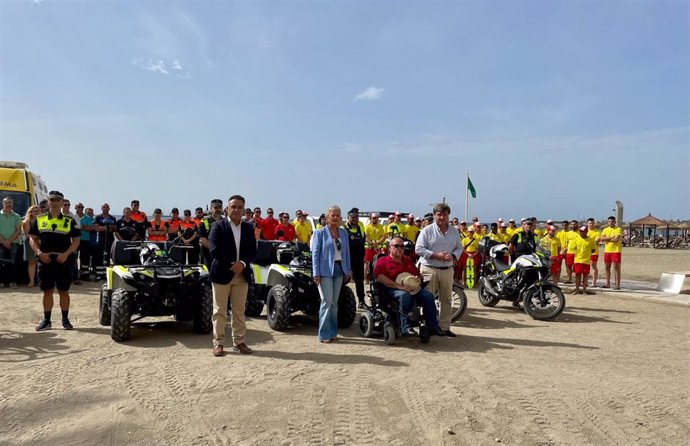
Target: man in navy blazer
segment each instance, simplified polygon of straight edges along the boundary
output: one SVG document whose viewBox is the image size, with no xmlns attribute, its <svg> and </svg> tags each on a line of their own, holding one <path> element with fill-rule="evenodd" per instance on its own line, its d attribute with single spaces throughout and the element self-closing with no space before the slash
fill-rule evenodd
<svg viewBox="0 0 690 446">
<path fill-rule="evenodd" d="M 245 199 L 239 195 L 234 195 L 229 199 L 226 211 L 226 217 L 212 225 L 209 237 L 209 248 L 212 261 L 210 269 L 210 279 L 212 283 L 214 307 L 212 319 L 214 336 L 213 343 L 213 356 L 224 356 L 225 327 L 227 322 L 227 311 L 228 297 L 230 298 L 232 309 L 232 317 L 231 322 L 234 351 L 244 354 L 253 353 L 245 341 L 246 327 L 244 314 L 249 283 L 251 279 L 250 263 L 254 260 L 256 253 L 256 242 L 253 225 L 241 220 L 245 205 Z"/>
</svg>

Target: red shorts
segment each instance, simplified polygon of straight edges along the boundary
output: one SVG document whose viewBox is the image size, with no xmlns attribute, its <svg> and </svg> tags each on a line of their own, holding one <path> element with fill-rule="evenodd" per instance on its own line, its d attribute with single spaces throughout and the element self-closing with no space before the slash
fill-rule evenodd
<svg viewBox="0 0 690 446">
<path fill-rule="evenodd" d="M 566 266 L 571 267 L 574 265 L 575 254 L 566 254 L 565 256 L 565 260 Z"/>
<path fill-rule="evenodd" d="M 365 254 L 364 261 L 367 263 L 373 261 L 374 258 L 377 253 L 377 250 L 366 248 L 365 250 Z"/>
<path fill-rule="evenodd" d="M 560 256 L 552 256 L 551 259 L 551 265 L 550 270 L 552 274 L 557 275 L 561 272 L 561 267 Z"/>
<path fill-rule="evenodd" d="M 573 268 L 573 272 L 576 274 L 588 275 L 590 271 L 590 264 L 574 263 Z"/>
<path fill-rule="evenodd" d="M 596 264 L 598 261 L 599 256 L 598 254 L 594 254 L 590 256 L 590 261 L 593 263 L 591 264 Z"/>
<path fill-rule="evenodd" d="M 604 255 L 604 263 L 607 264 L 613 263 L 616 264 L 620 264 L 621 262 L 621 254 L 623 253 L 617 252 L 608 252 L 610 253 L 605 252 Z"/>
</svg>

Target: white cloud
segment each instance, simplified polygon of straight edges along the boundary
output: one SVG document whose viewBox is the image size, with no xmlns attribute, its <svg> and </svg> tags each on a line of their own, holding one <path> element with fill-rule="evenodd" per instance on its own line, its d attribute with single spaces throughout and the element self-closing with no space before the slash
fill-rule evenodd
<svg viewBox="0 0 690 446">
<path fill-rule="evenodd" d="M 136 58 L 131 61 L 133 65 L 142 69 L 149 71 L 167 75 L 169 72 L 164 61 L 159 60 Z"/>
<path fill-rule="evenodd" d="M 361 92 L 354 97 L 353 102 L 366 101 L 374 101 L 380 99 L 383 93 L 384 89 L 382 88 L 372 86 Z"/>
<path fill-rule="evenodd" d="M 171 68 L 178 71 L 184 69 L 178 60 L 174 60 L 171 65 Z"/>
</svg>

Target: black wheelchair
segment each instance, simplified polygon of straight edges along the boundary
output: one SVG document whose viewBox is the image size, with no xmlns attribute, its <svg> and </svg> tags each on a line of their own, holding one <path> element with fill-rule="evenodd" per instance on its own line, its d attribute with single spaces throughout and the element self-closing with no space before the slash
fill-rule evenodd
<svg viewBox="0 0 690 446">
<path fill-rule="evenodd" d="M 370 289 L 366 292 L 372 305 L 367 309 L 363 310 L 359 319 L 360 334 L 365 337 L 383 336 L 384 342 L 388 345 L 394 344 L 397 338 L 403 337 L 400 325 L 400 311 L 398 301 L 386 295 L 385 286 L 374 280 L 374 269 L 376 262 L 383 254 L 377 254 L 369 265 L 368 269 L 370 280 Z M 410 327 L 418 328 L 420 343 L 428 343 L 430 339 L 430 334 L 419 306 L 415 305 L 412 311 L 407 315 L 410 322 Z"/>
</svg>

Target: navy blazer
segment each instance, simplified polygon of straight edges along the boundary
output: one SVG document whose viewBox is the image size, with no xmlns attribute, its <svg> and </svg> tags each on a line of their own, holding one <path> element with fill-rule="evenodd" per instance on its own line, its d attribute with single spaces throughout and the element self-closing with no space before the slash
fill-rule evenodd
<svg viewBox="0 0 690 446">
<path fill-rule="evenodd" d="M 230 283 L 234 276 L 234 272 L 229 268 L 237 259 L 237 255 L 235 241 L 232 229 L 226 216 L 213 224 L 208 238 L 209 242 L 209 248 L 212 261 L 210 269 L 210 278 L 211 282 L 222 284 L 226 284 Z M 256 254 L 256 241 L 254 233 L 254 227 L 250 224 L 242 221 L 241 226 L 240 247 L 239 260 L 245 263 L 243 274 L 247 281 L 251 282 L 251 272 L 250 263 L 254 261 Z"/>
</svg>

